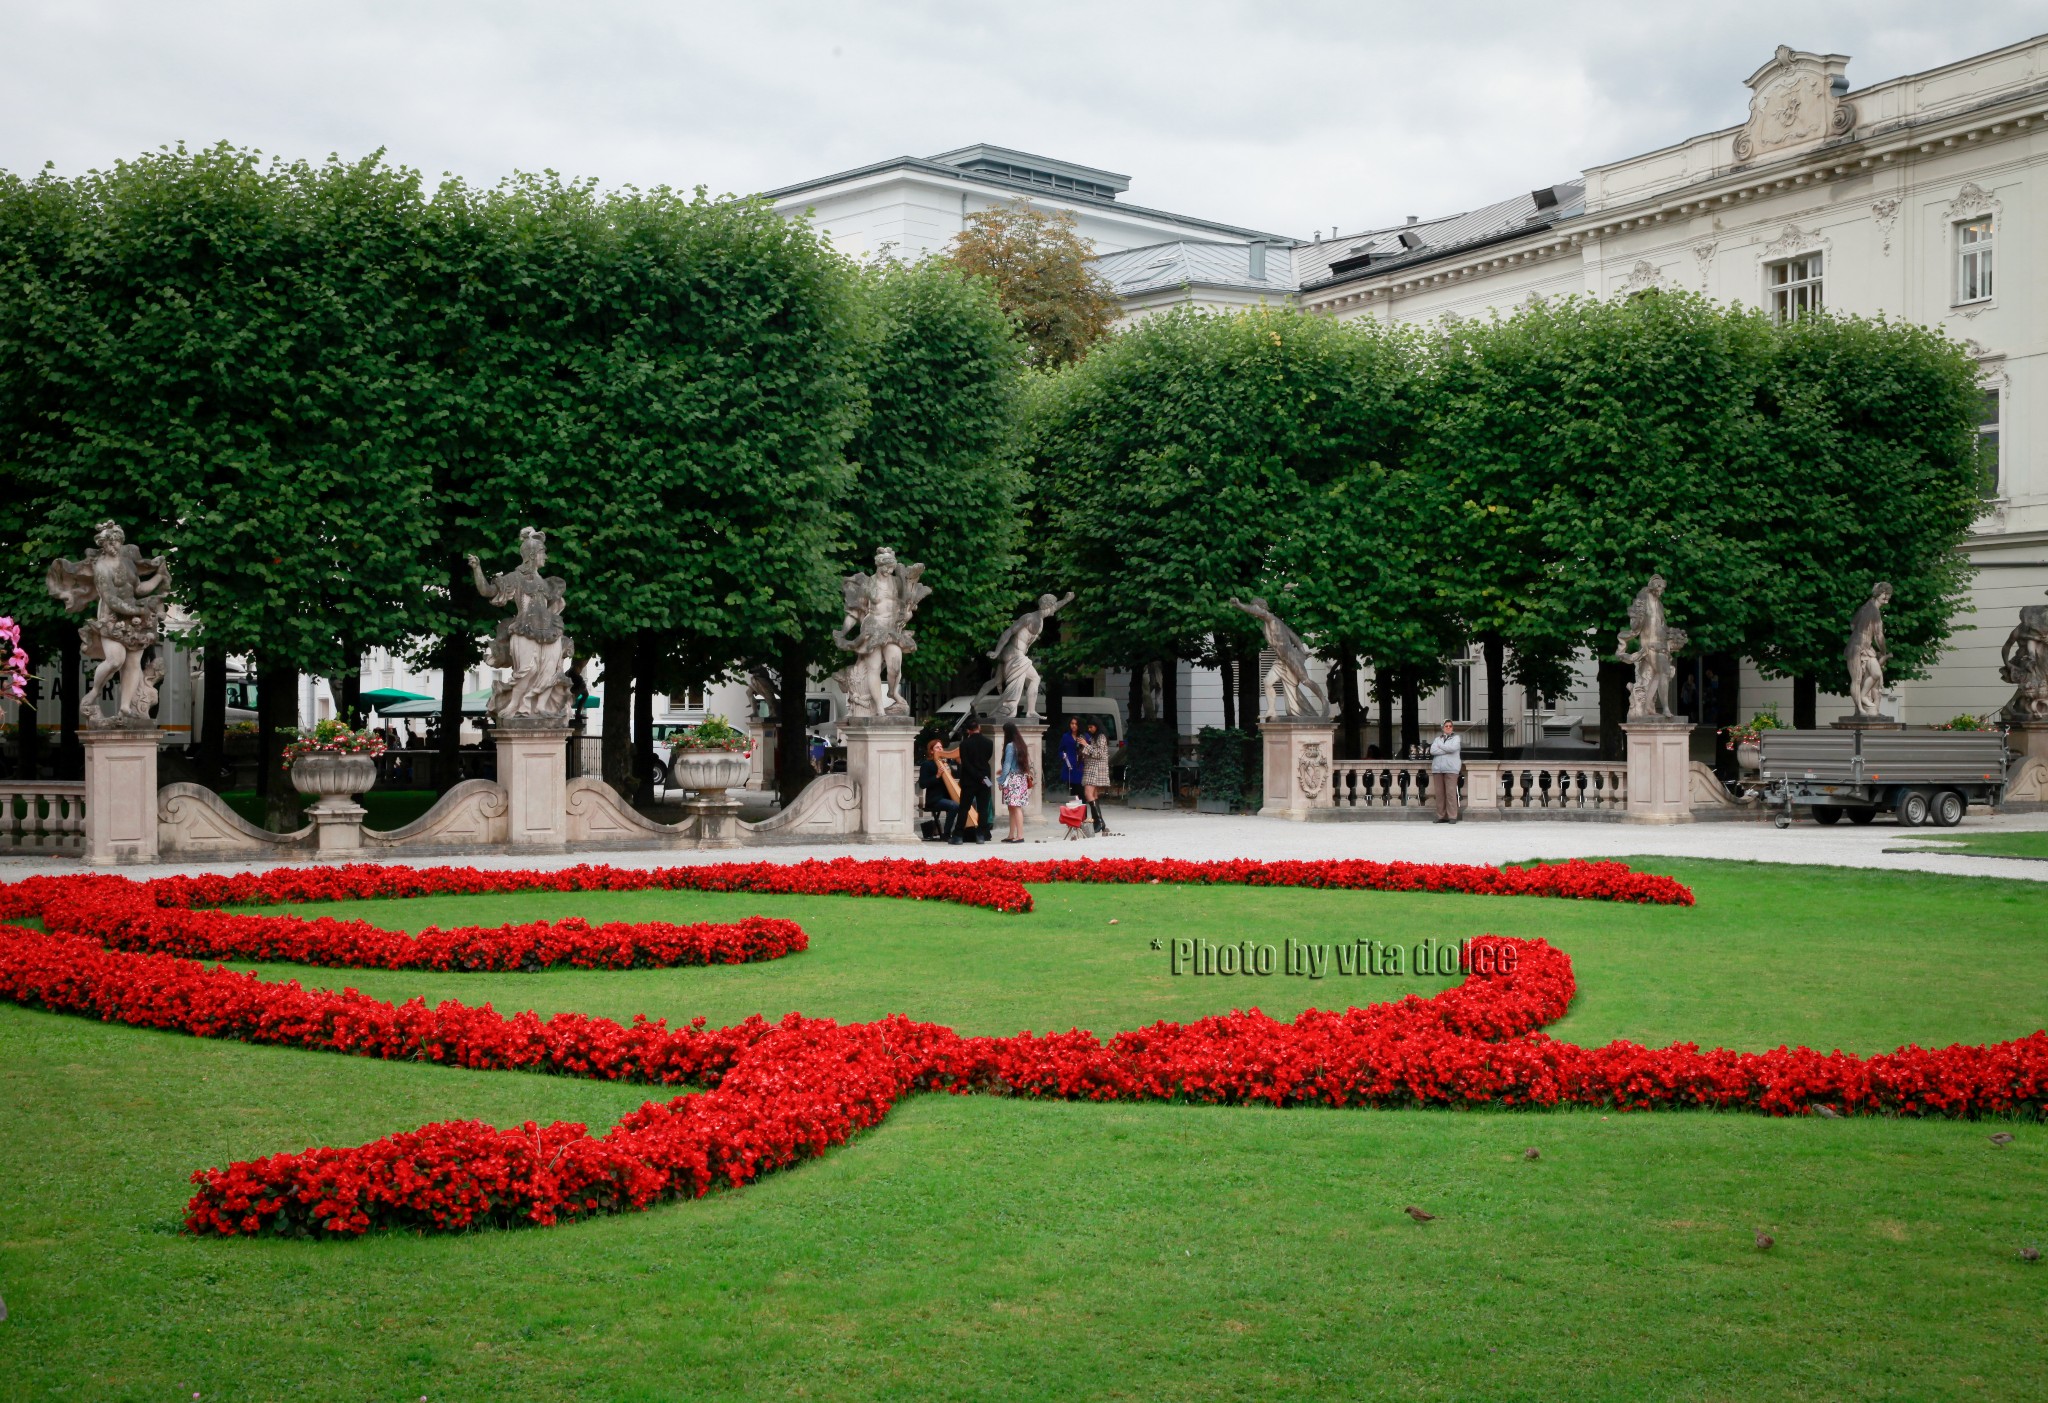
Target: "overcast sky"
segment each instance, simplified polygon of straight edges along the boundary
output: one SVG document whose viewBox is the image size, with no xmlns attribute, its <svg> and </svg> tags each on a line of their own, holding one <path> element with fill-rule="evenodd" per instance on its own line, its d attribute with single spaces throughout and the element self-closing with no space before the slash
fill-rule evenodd
<svg viewBox="0 0 2048 1403">
<path fill-rule="evenodd" d="M 987 141 L 1127 173 L 1133 203 L 1300 236 L 1454 212 L 1573 176 L 1582 168 L 1743 120 L 1747 77 L 1778 45 L 1849 54 L 1854 87 L 1938 65 L 2048 31 L 2042 0 L 1919 0 L 1576 3 L 1075 3 L 1071 0 L 866 4 L 858 0 L 528 3 L 523 0 L 251 0 L 0 0 L 0 167 L 26 174 L 49 162 L 71 174 L 164 144 L 226 141 L 285 156 L 359 155 L 382 146 L 395 162 L 488 184 L 514 169 L 552 169 L 613 184 L 708 186 L 716 193 L 758 191 L 882 159 Z"/>
</svg>

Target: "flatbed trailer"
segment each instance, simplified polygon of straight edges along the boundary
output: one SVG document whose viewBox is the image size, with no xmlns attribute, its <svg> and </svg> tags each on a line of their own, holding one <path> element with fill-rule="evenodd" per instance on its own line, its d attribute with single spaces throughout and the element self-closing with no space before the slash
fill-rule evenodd
<svg viewBox="0 0 2048 1403">
<path fill-rule="evenodd" d="M 1955 826 L 1972 804 L 1994 807 L 2003 797 L 2009 760 L 2002 733 L 1992 731 L 1952 731 L 1921 728 L 1885 729 L 1846 728 L 1821 730 L 1773 730 L 1761 734 L 1759 776 L 1767 805 L 1779 809 L 1773 820 L 1780 829 L 1791 823 L 1795 808 L 1807 808 L 1818 823 L 1831 824 L 1846 816 L 1852 823 L 1869 824 L 1882 812 L 1894 812 L 1902 826 Z"/>
</svg>

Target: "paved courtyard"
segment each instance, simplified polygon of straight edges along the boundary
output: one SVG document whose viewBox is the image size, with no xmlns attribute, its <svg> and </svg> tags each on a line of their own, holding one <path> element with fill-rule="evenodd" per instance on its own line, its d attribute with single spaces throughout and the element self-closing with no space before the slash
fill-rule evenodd
<svg viewBox="0 0 2048 1403">
<path fill-rule="evenodd" d="M 1019 858 L 1136 856 L 1193 860 L 1350 858 L 1487 863 L 1543 858 L 1678 857 L 1892 869 L 2048 881 L 2048 861 L 1950 854 L 1940 846 L 1957 835 L 2048 830 L 2048 813 L 1970 817 L 1955 830 L 1905 830 L 1884 819 L 1870 826 L 1797 824 L 1781 831 L 1764 822 L 1701 822 L 1664 827 L 1618 823 L 1522 820 L 1435 825 L 1426 821 L 1303 823 L 1249 817 L 1109 808 L 1104 813 L 1118 831 L 1112 836 L 1070 842 L 1057 827 L 1043 830 L 1023 844 L 952 848 L 938 844 L 882 845 L 831 843 L 754 847 L 720 851 L 585 851 L 557 856 L 474 855 L 407 859 L 417 865 L 459 864 L 487 868 L 550 868 L 583 862 L 633 867 L 733 861 L 797 861 L 838 857 Z M 0 880 L 17 880 L 31 873 L 80 871 L 75 860 L 11 855 L 0 859 Z M 137 878 L 181 872 L 249 870 L 302 863 L 287 863 L 164 864 L 110 869 Z"/>
</svg>

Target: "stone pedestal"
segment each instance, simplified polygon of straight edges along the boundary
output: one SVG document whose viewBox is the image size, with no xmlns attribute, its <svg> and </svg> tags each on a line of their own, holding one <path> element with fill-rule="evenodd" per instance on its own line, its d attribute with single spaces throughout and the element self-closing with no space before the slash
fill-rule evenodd
<svg viewBox="0 0 2048 1403">
<path fill-rule="evenodd" d="M 572 728 L 564 722 L 551 720 L 506 719 L 494 726 L 498 783 L 507 793 L 508 847 L 524 851 L 565 851 L 570 834 L 567 804 L 566 743 Z"/>
<path fill-rule="evenodd" d="M 79 734 L 85 753 L 84 863 L 91 865 L 152 862 L 159 857 L 158 818 L 158 749 L 161 732 L 153 721 L 81 727 Z"/>
<path fill-rule="evenodd" d="M 1693 724 L 1683 720 L 1629 720 L 1622 725 L 1627 737 L 1626 774 L 1626 818 L 1632 822 L 1666 824 L 1692 821 L 1690 798 L 1690 740 Z"/>
<path fill-rule="evenodd" d="M 2010 723 L 2007 740 L 2008 750 L 2015 761 L 2023 762 L 2029 759 L 2036 759 L 2048 764 L 2048 722 L 2035 721 Z"/>
<path fill-rule="evenodd" d="M 859 790 L 860 831 L 865 842 L 919 842 L 919 818 L 916 802 L 917 765 L 913 747 L 920 726 L 908 717 L 849 717 L 840 724 L 846 752 L 847 774 Z"/>
<path fill-rule="evenodd" d="M 1258 816 L 1305 820 L 1315 811 L 1334 807 L 1331 778 L 1335 731 L 1333 719 L 1279 718 L 1259 722 L 1263 760 L 1263 801 Z"/>
<path fill-rule="evenodd" d="M 1905 729 L 1903 723 L 1886 717 L 1855 714 L 1841 717 L 1829 724 L 1831 729 L 1894 731 Z"/>
<path fill-rule="evenodd" d="M 325 801 L 306 810 L 306 815 L 315 826 L 315 847 L 320 855 L 352 856 L 360 853 L 363 846 L 363 826 L 367 811 L 361 805 L 344 801 Z"/>
<path fill-rule="evenodd" d="M 707 791 L 691 794 L 683 806 L 686 814 L 698 820 L 696 847 L 706 849 L 736 848 L 741 846 L 740 827 L 741 802 L 724 791 Z"/>
</svg>

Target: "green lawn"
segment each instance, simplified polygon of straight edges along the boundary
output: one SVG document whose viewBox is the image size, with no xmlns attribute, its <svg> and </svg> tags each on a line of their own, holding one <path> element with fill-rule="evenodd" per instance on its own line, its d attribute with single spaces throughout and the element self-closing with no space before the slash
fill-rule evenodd
<svg viewBox="0 0 2048 1403">
<path fill-rule="evenodd" d="M 849 1147 L 737 1193 L 567 1228 L 347 1243 L 195 1242 L 176 1233 L 190 1169 L 315 1143 L 350 1144 L 439 1118 L 580 1119 L 600 1128 L 648 1095 L 644 1088 L 367 1061 L 160 1035 L 0 1006 L 0 1398 L 670 1399 L 675 1398 L 2013 1398 L 2045 1395 L 2044 1271 L 2015 1260 L 2022 1242 L 2048 1243 L 2048 1127 L 2016 1125 L 2013 1145 L 1992 1147 L 1985 1125 L 1667 1114 L 1387 1112 L 1079 1105 L 917 1096 Z M 568 914 L 701 920 L 758 911 L 801 919 L 814 948 L 771 965 L 657 972 L 461 976 L 271 969 L 372 992 L 612 1015 L 917 1014 L 971 1032 L 1122 1027 L 1255 1004 L 1277 1015 L 1440 987 L 1437 979 L 1174 979 L 1151 940 L 1443 939 L 1486 931 L 1547 937 L 1574 956 L 1581 993 L 1555 1036 L 1765 1048 L 1789 1041 L 1856 1050 L 2010 1037 L 2048 1024 L 2048 889 L 2033 884 L 1787 867 L 1655 862 L 1699 891 L 1693 910 L 1506 899 L 1233 889 L 1040 887 L 1036 913 L 1018 918 L 938 904 L 678 893 L 446 898 L 351 908 L 392 927 Z M 1412 1202 L 1441 1215 L 1419 1227 L 1398 1212 Z"/>
<path fill-rule="evenodd" d="M 1943 838 L 1936 840 L 1942 850 L 1954 849 L 1958 851 L 2040 859 L 2048 859 L 2048 831 L 2010 831 L 1975 834 L 1957 838 Z"/>
</svg>

